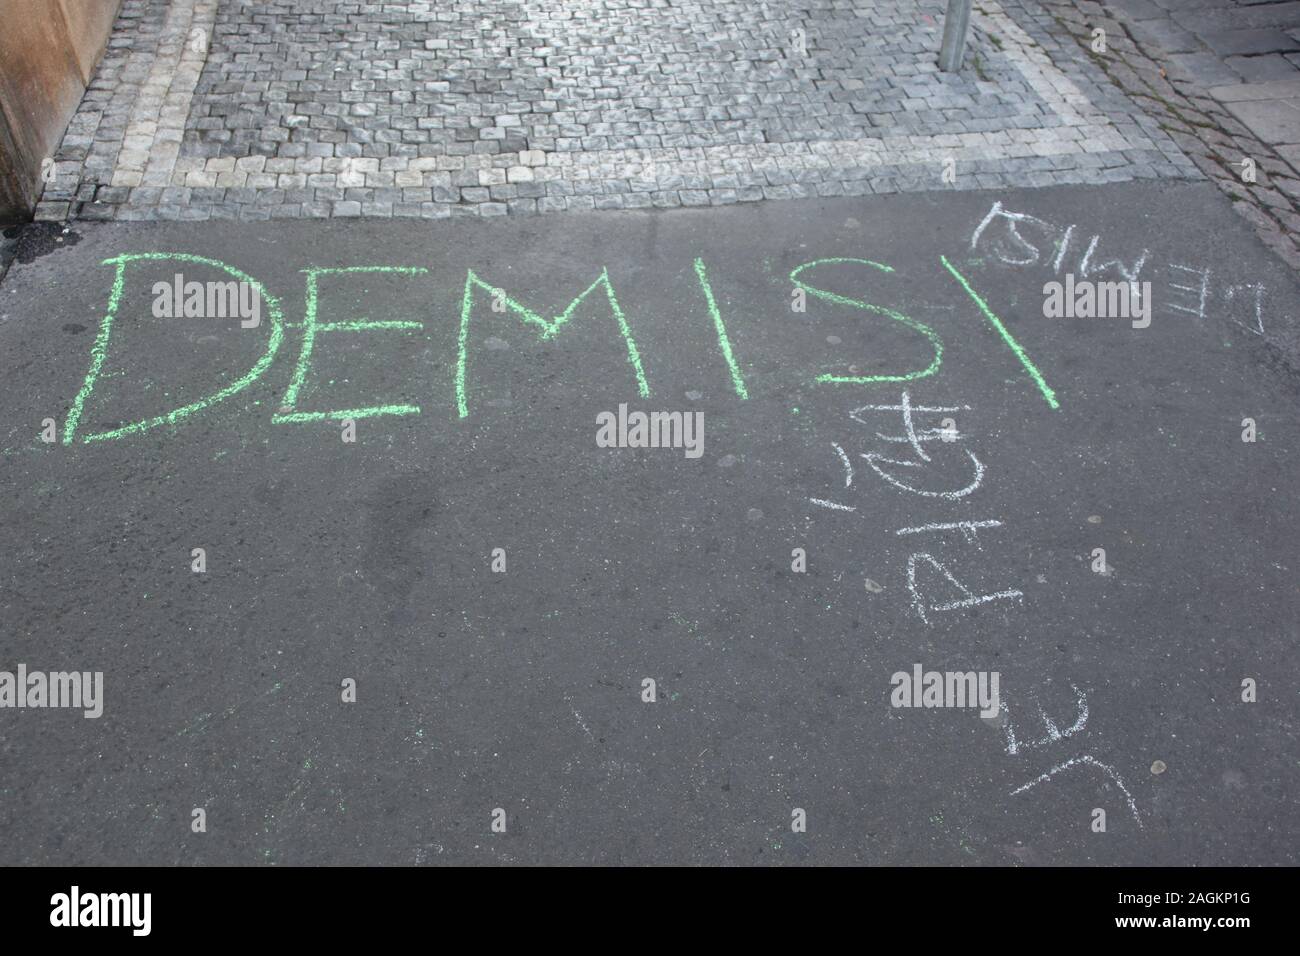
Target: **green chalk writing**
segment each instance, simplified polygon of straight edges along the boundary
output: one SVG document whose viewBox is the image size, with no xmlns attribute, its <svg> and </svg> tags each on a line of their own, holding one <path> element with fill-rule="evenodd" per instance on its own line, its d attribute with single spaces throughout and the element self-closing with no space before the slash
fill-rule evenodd
<svg viewBox="0 0 1300 956">
<path fill-rule="evenodd" d="M 505 308 L 519 316 L 523 323 L 537 327 L 543 340 L 549 340 L 561 330 L 585 298 L 599 286 L 603 286 L 608 303 L 626 345 L 628 360 L 634 371 L 640 397 L 649 397 L 650 392 L 640 357 L 628 323 L 618 302 L 606 269 L 602 269 L 600 276 L 584 291 L 571 302 L 560 315 L 550 321 L 506 295 L 504 291 L 481 280 L 472 270 L 468 270 L 463 291 L 458 339 L 458 351 L 455 384 L 458 413 L 463 420 L 469 413 L 466 385 L 469 360 L 469 324 L 473 306 L 473 291 L 475 287 L 482 289 L 504 304 Z"/>
<path fill-rule="evenodd" d="M 790 279 L 798 287 L 817 298 L 882 315 L 923 335 L 929 342 L 933 351 L 933 359 L 926 368 L 902 374 L 886 375 L 848 376 L 825 374 L 818 375 L 815 380 L 820 383 L 859 384 L 882 382 L 906 382 L 933 375 L 939 368 L 942 362 L 943 346 L 941 339 L 931 328 L 905 315 L 888 308 L 830 292 L 810 285 L 798 278 L 805 270 L 822 265 L 845 263 L 863 264 L 890 273 L 894 272 L 892 267 L 872 261 L 858 258 L 837 258 L 818 259 L 800 266 L 790 272 Z"/>
<path fill-rule="evenodd" d="M 407 415 L 420 413 L 420 408 L 416 406 L 395 404 L 396 405 L 371 406 L 354 409 L 313 412 L 300 412 L 278 413 L 271 418 L 274 423 L 296 423 L 331 420 L 357 419 L 389 415 Z"/>
<path fill-rule="evenodd" d="M 1044 398 L 1052 409 L 1059 409 L 1060 405 L 1053 390 L 1048 386 L 1042 374 L 1019 343 L 1000 320 L 989 308 L 983 298 L 974 290 L 966 279 L 942 254 L 939 260 L 973 300 L 983 315 L 998 333 L 1007 346 L 1011 349 L 1036 384 Z"/>
<path fill-rule="evenodd" d="M 414 321 L 399 321 L 389 320 L 377 321 L 358 320 L 352 321 L 321 324 L 316 325 L 316 332 L 356 332 L 380 330 L 404 330 L 421 331 L 425 328 L 423 323 Z"/>
<path fill-rule="evenodd" d="M 709 312 L 714 322 L 720 349 L 728 365 L 736 394 L 742 399 L 748 399 L 748 393 L 739 368 L 733 356 L 732 349 L 721 314 L 718 308 L 709 282 L 703 258 L 695 258 L 694 265 L 696 274 L 706 299 Z"/>
<path fill-rule="evenodd" d="M 323 268 L 313 267 L 303 270 L 306 276 L 306 300 L 302 342 L 289 387 L 284 396 L 284 405 L 293 411 L 274 413 L 272 423 L 279 424 L 396 415 L 421 414 L 418 406 L 402 404 L 373 405 L 357 409 L 301 412 L 296 410 L 298 397 L 309 371 L 317 334 L 330 332 L 349 333 L 390 330 L 407 331 L 423 331 L 424 324 L 412 321 L 350 321 L 331 323 L 318 323 L 319 277 L 325 275 L 376 274 L 418 275 L 427 273 L 429 269 L 422 267 L 359 266 L 339 268 Z"/>
<path fill-rule="evenodd" d="M 133 262 L 162 260 L 192 262 L 223 270 L 240 281 L 247 282 L 259 293 L 267 305 L 270 318 L 270 332 L 266 350 L 246 374 L 212 394 L 162 415 L 132 423 L 111 430 L 82 436 L 82 442 L 107 440 L 142 432 L 161 425 L 172 425 L 239 392 L 257 380 L 271 364 L 282 340 L 284 323 L 279 301 L 251 276 L 216 259 L 181 253 L 131 253 L 104 260 L 102 265 L 114 265 L 116 270 L 107 308 L 91 351 L 91 365 L 65 420 L 63 444 L 72 444 L 86 404 L 100 376 L 108 350 L 113 325 L 125 286 L 126 269 Z"/>
<path fill-rule="evenodd" d="M 102 262 L 115 267 L 108 302 L 90 351 L 90 365 L 64 421 L 62 444 L 97 442 L 141 433 L 159 426 L 176 424 L 240 392 L 258 380 L 273 363 L 287 328 L 302 328 L 302 340 L 280 408 L 271 418 L 273 424 L 302 423 L 421 414 L 420 405 L 388 402 L 346 409 L 303 410 L 297 406 L 312 370 L 318 335 L 326 333 L 396 332 L 409 335 L 425 332 L 425 322 L 400 320 L 372 320 L 364 315 L 337 322 L 321 322 L 320 284 L 323 277 L 362 274 L 413 276 L 428 274 L 429 268 L 380 265 L 305 269 L 305 313 L 301 324 L 286 323 L 279 301 L 255 278 L 219 260 L 183 253 L 147 252 L 123 254 Z M 87 435 L 80 427 L 99 381 L 126 373 L 109 365 L 110 346 L 131 266 L 147 262 L 185 262 L 214 268 L 252 286 L 266 304 L 271 321 L 265 350 L 242 376 L 207 395 L 160 415 Z M 638 346 L 605 268 L 554 318 L 547 319 L 467 269 L 462 293 L 455 362 L 455 392 L 459 419 L 469 416 L 470 326 L 477 288 L 493 297 L 493 311 L 509 312 L 546 342 L 559 334 L 590 295 L 601 289 L 625 348 L 640 397 L 649 397 L 650 390 Z M 819 266 L 853 264 L 892 274 L 893 267 L 862 258 L 836 257 L 808 261 L 789 272 L 789 279 L 798 288 L 818 299 L 885 317 L 920 335 L 929 345 L 933 355 L 927 366 L 893 374 L 852 375 L 820 374 L 813 378 L 816 383 L 856 384 L 909 382 L 936 374 L 942 363 L 944 345 L 935 330 L 893 309 L 830 291 L 812 284 L 807 272 Z M 745 401 L 750 394 L 703 257 L 695 257 L 692 265 L 736 396 Z M 1018 359 L 1052 409 L 1060 408 L 1056 395 L 1025 350 L 956 267 L 944 256 L 939 260 Z"/>
</svg>

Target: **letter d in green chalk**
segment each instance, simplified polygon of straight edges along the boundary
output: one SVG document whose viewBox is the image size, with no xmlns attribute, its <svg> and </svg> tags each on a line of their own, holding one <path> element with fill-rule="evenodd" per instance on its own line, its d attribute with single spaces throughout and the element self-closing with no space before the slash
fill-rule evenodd
<svg viewBox="0 0 1300 956">
<path fill-rule="evenodd" d="M 131 253 L 104 260 L 103 265 L 113 265 L 116 269 L 106 311 L 91 350 L 91 364 L 81 387 L 71 406 L 64 427 L 63 444 L 72 444 L 87 401 L 93 392 L 107 355 L 113 327 L 125 285 L 127 269 L 131 264 L 152 261 L 183 262 L 209 266 L 224 271 L 238 281 L 248 283 L 265 302 L 270 319 L 270 332 L 266 349 L 259 359 L 244 375 L 213 393 L 164 414 L 134 422 L 106 431 L 82 435 L 79 441 L 88 442 L 112 439 L 143 432 L 161 425 L 173 425 L 226 399 L 248 387 L 262 375 L 273 361 L 283 338 L 283 316 L 279 301 L 266 290 L 260 282 L 247 274 L 218 260 L 181 253 Z"/>
</svg>

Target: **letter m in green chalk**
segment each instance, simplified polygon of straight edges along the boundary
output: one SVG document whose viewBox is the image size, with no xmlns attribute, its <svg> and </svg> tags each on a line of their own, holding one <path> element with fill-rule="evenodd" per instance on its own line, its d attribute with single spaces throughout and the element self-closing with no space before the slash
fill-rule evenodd
<svg viewBox="0 0 1300 956">
<path fill-rule="evenodd" d="M 297 401 L 310 369 L 316 338 L 320 333 L 361 332 L 388 330 L 414 331 L 423 330 L 423 323 L 411 321 L 359 321 L 320 323 L 318 317 L 319 276 L 361 273 L 409 275 L 426 274 L 428 269 L 421 267 L 361 266 L 340 268 L 309 268 L 302 271 L 306 274 L 306 303 L 302 342 L 289 387 L 282 402 L 290 410 L 274 414 L 271 421 L 276 424 L 330 420 L 355 419 L 386 415 L 419 415 L 419 406 L 404 404 L 375 405 L 357 408 L 322 411 L 297 411 Z"/>
<path fill-rule="evenodd" d="M 455 383 L 459 418 L 466 418 L 469 413 L 466 386 L 469 362 L 469 327 L 473 304 L 473 292 L 476 287 L 486 292 L 523 321 L 539 330 L 541 339 L 548 340 L 558 334 L 588 295 L 599 287 L 603 287 L 611 311 L 626 346 L 627 358 L 635 374 L 639 395 L 644 398 L 650 394 L 640 357 L 628 323 L 617 299 L 606 269 L 602 269 L 600 276 L 568 305 L 560 315 L 548 320 L 510 297 L 503 291 L 481 280 L 472 270 L 468 270 L 464 287 L 458 341 L 458 358 Z"/>
</svg>

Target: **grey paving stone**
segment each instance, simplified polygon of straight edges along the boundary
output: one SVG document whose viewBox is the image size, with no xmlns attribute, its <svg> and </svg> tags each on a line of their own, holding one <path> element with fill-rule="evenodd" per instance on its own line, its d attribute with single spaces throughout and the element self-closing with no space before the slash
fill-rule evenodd
<svg viewBox="0 0 1300 956">
<path fill-rule="evenodd" d="M 1300 76 L 1294 79 L 1211 88 L 1208 92 L 1210 96 L 1219 101 L 1228 102 L 1259 100 L 1292 99 L 1300 98 Z"/>
<path fill-rule="evenodd" d="M 64 221 L 69 217 L 71 210 L 71 203 L 67 201 L 42 201 L 37 205 L 34 215 L 34 221 Z"/>
<path fill-rule="evenodd" d="M 1169 20 L 1147 20 L 1134 23 L 1130 28 L 1131 33 L 1141 44 L 1148 44 L 1167 54 L 1197 52 L 1204 48 L 1201 40 L 1194 34 Z"/>
<path fill-rule="evenodd" d="M 1276 147 L 1276 151 L 1290 164 L 1293 169 L 1300 171 L 1300 145 L 1281 145 Z"/>
<path fill-rule="evenodd" d="M 1279 54 L 1268 54 L 1261 56 L 1233 56 L 1225 58 L 1224 63 L 1249 83 L 1255 83 L 1295 78 L 1300 80 L 1300 71 L 1295 64 Z"/>
<path fill-rule="evenodd" d="M 1300 144 L 1300 100 L 1252 100 L 1229 103 L 1228 108 L 1250 131 L 1264 143 L 1273 144 Z"/>
<path fill-rule="evenodd" d="M 1243 76 L 1217 55 L 1207 52 L 1174 54 L 1167 57 L 1165 64 L 1169 78 L 1177 80 L 1190 80 L 1203 88 L 1240 82 Z"/>
<path fill-rule="evenodd" d="M 971 141 L 943 147 L 980 151 L 991 176 L 1007 164 L 1045 184 L 1064 179 L 1053 161 L 1014 162 L 1026 153 L 1095 150 L 1097 137 L 1114 135 L 1122 142 L 1098 166 L 1066 166 L 1079 180 L 1099 182 L 1147 142 L 1150 130 L 1132 121 L 1141 112 L 1106 81 L 1036 0 L 991 1 L 969 45 L 971 67 L 957 74 L 941 74 L 933 61 L 942 21 L 934 16 L 917 20 L 915 0 L 876 0 L 871 4 L 816 0 L 756 23 L 749 0 L 693 0 L 685 6 L 638 0 L 603 0 L 597 18 L 577 16 L 570 0 L 532 0 L 524 10 L 511 0 L 381 2 L 353 0 L 325 6 L 265 0 L 217 4 L 210 45 L 193 89 L 148 110 L 152 75 L 171 85 L 175 46 L 161 42 L 170 17 L 194 0 L 125 0 L 107 55 L 62 144 L 70 197 L 88 186 L 132 190 L 118 204 L 174 216 L 187 206 L 173 190 L 190 189 L 192 202 L 210 210 L 250 207 L 250 216 L 392 215 L 437 217 L 535 213 L 577 208 L 640 208 L 939 187 L 933 169 L 937 137 L 1023 130 L 1030 140 Z M 888 169 L 868 168 L 848 153 L 817 151 L 833 144 L 867 145 L 901 132 L 920 138 Z M 792 15 L 816 38 L 814 55 L 793 61 L 786 48 Z M 1142 23 L 1162 23 L 1163 2 L 1114 0 L 1120 12 Z M 125 133 L 152 123 L 168 131 L 152 148 Z M 1059 94 L 1066 74 L 1081 98 L 1068 102 Z M 160 182 L 152 158 L 175 156 Z M 1200 81 L 1228 82 L 1239 74 L 1211 77 L 1202 69 Z M 654 175 L 627 172 L 650 164 Z M 494 30 L 478 29 L 486 15 Z"/>
<path fill-rule="evenodd" d="M 1162 18 L 1168 15 L 1166 10 L 1155 0 L 1107 0 L 1106 5 L 1107 10 L 1117 10 L 1131 20 L 1138 20 Z"/>
<path fill-rule="evenodd" d="M 1300 51 L 1300 42 L 1283 31 L 1274 29 L 1225 29 L 1221 30 L 1208 31 L 1200 35 L 1207 46 L 1222 57 L 1237 54 L 1263 54 L 1277 52 L 1282 53 Z"/>
</svg>

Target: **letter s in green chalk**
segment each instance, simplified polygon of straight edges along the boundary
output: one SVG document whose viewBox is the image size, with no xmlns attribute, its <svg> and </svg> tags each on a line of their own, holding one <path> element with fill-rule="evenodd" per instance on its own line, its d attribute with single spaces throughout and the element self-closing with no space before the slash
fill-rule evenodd
<svg viewBox="0 0 1300 956">
<path fill-rule="evenodd" d="M 902 374 L 884 375 L 849 376 L 826 374 L 818 375 L 815 380 L 820 383 L 861 384 L 880 382 L 905 382 L 930 376 L 937 372 L 942 362 L 943 345 L 939 336 L 930 327 L 894 310 L 849 297 L 840 295 L 812 286 L 799 277 L 806 270 L 817 266 L 841 263 L 849 263 L 866 265 L 887 273 L 894 272 L 892 267 L 872 261 L 858 258 L 826 258 L 812 261 L 799 266 L 790 273 L 790 278 L 796 287 L 819 299 L 882 315 L 919 333 L 927 339 L 933 352 L 933 359 L 927 367 Z"/>
<path fill-rule="evenodd" d="M 115 274 L 107 308 L 91 350 L 91 363 L 82 385 L 69 410 L 64 427 L 63 444 L 72 444 L 86 404 L 93 391 L 106 359 L 113 326 L 124 289 L 127 269 L 132 263 L 152 261 L 180 261 L 213 267 L 224 271 L 239 281 L 249 283 L 265 301 L 270 318 L 270 331 L 266 349 L 256 363 L 241 377 L 211 394 L 161 415 L 131 423 L 109 430 L 81 436 L 80 441 L 91 442 L 117 438 L 146 431 L 157 426 L 175 424 L 245 389 L 260 377 L 272 363 L 283 338 L 283 316 L 279 301 L 251 276 L 218 260 L 181 253 L 131 253 L 104 260 L 102 264 L 115 266 Z"/>
</svg>

